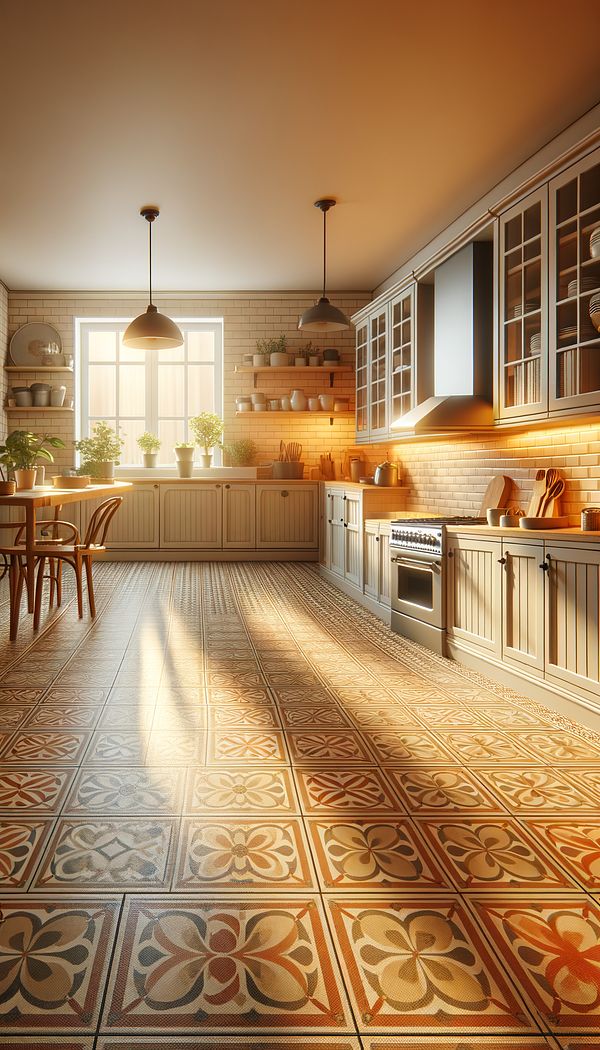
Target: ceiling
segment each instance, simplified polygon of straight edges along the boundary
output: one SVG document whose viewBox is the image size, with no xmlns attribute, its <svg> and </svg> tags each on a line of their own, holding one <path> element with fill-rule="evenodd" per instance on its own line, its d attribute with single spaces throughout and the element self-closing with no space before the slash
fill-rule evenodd
<svg viewBox="0 0 600 1050">
<path fill-rule="evenodd" d="M 380 0 L 373 4 L 351 0 L 224 0 L 0 0 L 3 46 L 0 67 L 0 276 L 11 289 L 143 289 L 146 281 L 146 225 L 137 213 L 142 203 L 158 203 L 162 213 L 155 227 L 155 283 L 158 290 L 255 290 L 314 289 L 320 281 L 321 215 L 311 205 L 318 196 L 335 195 L 340 203 L 329 215 L 331 289 L 372 289 L 433 236 L 522 161 L 599 100 L 599 0 L 506 0 L 502 4 L 481 0 Z"/>
</svg>

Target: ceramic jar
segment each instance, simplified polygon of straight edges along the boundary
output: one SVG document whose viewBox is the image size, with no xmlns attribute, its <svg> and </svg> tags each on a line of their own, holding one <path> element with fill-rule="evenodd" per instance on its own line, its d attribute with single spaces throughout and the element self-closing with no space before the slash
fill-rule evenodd
<svg viewBox="0 0 600 1050">
<path fill-rule="evenodd" d="M 334 407 L 334 403 L 335 399 L 333 394 L 320 394 L 319 397 L 320 404 L 323 411 L 332 411 Z"/>
<path fill-rule="evenodd" d="M 308 397 L 308 410 L 312 412 L 316 412 L 320 410 L 320 402 L 318 397 Z"/>
<path fill-rule="evenodd" d="M 262 392 L 258 391 L 254 391 L 251 395 L 251 401 L 254 406 L 258 404 L 266 404 L 266 395 Z"/>
<path fill-rule="evenodd" d="M 291 411 L 291 400 L 289 395 L 283 395 L 280 400 L 281 406 L 281 410 L 287 412 Z"/>
<path fill-rule="evenodd" d="M 62 385 L 56 385 L 51 388 L 50 395 L 50 406 L 59 408 L 63 406 L 66 395 L 66 386 Z"/>
<path fill-rule="evenodd" d="M 307 398 L 302 389 L 293 389 L 291 395 L 290 402 L 292 411 L 307 411 Z"/>
<path fill-rule="evenodd" d="M 270 399 L 269 403 L 269 407 L 271 411 L 279 411 L 280 407 L 280 399 L 276 398 L 278 399 Z"/>
</svg>

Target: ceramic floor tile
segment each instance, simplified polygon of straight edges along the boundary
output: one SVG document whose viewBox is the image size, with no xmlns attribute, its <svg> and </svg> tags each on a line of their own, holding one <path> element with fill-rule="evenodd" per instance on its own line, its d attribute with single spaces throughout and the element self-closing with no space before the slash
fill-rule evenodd
<svg viewBox="0 0 600 1050">
<path fill-rule="evenodd" d="M 439 1034 L 434 1036 L 394 1035 L 373 1038 L 363 1035 L 362 1040 L 363 1050 L 560 1050 L 553 1038 L 541 1035 L 521 1036 L 511 1036 L 507 1035 L 491 1036 L 485 1034 L 474 1036 L 466 1036 Z"/>
<path fill-rule="evenodd" d="M 312 705 L 289 704 L 281 707 L 281 718 L 286 729 L 303 728 L 323 728 L 353 727 L 350 719 L 346 713 L 334 704 Z"/>
<path fill-rule="evenodd" d="M 94 1037 L 80 1036 L 76 1035 L 68 1036 L 52 1036 L 45 1032 L 43 1036 L 43 1047 L 52 1050 L 93 1050 L 94 1044 Z M 0 1050 L 36 1050 L 40 1050 L 40 1035 L 12 1037 L 6 1042 L 0 1034 Z"/>
<path fill-rule="evenodd" d="M 469 766 L 508 764 L 514 765 L 526 761 L 535 761 L 536 757 L 525 745 L 520 736 L 488 730 L 452 731 L 438 728 L 437 736 L 450 751 L 460 760 Z"/>
<path fill-rule="evenodd" d="M 73 892 L 79 890 L 115 890 L 131 892 L 154 891 L 169 888 L 178 822 L 171 818 L 143 817 L 138 815 L 132 818 L 59 819 L 32 888 L 40 890 Z"/>
<path fill-rule="evenodd" d="M 425 765 L 454 764 L 456 760 L 450 751 L 436 740 L 434 735 L 423 730 L 414 732 L 397 730 L 370 730 L 363 732 L 364 739 L 368 740 L 372 750 L 380 763 L 390 765 L 399 765 L 415 767 L 421 767 Z"/>
<path fill-rule="evenodd" d="M 511 812 L 520 813 L 546 811 L 551 813 L 563 810 L 586 811 L 596 812 L 598 804 L 594 798 L 572 784 L 561 770 L 521 767 L 495 770 L 482 768 L 477 770 L 477 775 L 506 805 Z"/>
<path fill-rule="evenodd" d="M 243 1036 L 230 1037 L 220 1034 L 216 1036 L 203 1036 L 200 1050 L 220 1050 L 224 1047 L 230 1047 L 236 1050 L 280 1050 L 284 1047 L 299 1050 L 361 1050 L 358 1038 L 351 1036 L 304 1035 L 296 1036 L 286 1034 L 284 1042 L 280 1038 L 262 1034 L 257 1036 L 244 1032 Z M 149 1037 L 123 1036 L 100 1036 L 96 1045 L 97 1050 L 158 1050 L 199 1050 L 198 1036 L 178 1036 L 170 1037 L 162 1032 L 158 1032 Z M 533 1047 L 525 1047 L 524 1050 L 537 1050 Z"/>
<path fill-rule="evenodd" d="M 53 824 L 53 818 L 2 818 L 0 822 L 0 886 L 3 892 L 14 889 L 23 889 L 27 884 L 31 875 L 37 864 Z"/>
<path fill-rule="evenodd" d="M 486 707 L 482 714 L 488 722 L 499 728 L 515 728 L 553 726 L 553 721 L 549 711 L 547 719 L 524 710 L 506 705 L 507 706 L 494 706 Z M 479 709 L 473 708 L 474 713 Z"/>
<path fill-rule="evenodd" d="M 430 844 L 437 858 L 462 890 L 492 890 L 496 892 L 515 889 L 549 890 L 574 889 L 573 881 L 554 863 L 515 819 L 506 817 L 486 818 L 444 818 L 439 817 L 434 820 L 420 819 L 418 825 Z"/>
<path fill-rule="evenodd" d="M 38 689 L 14 689 L 0 688 L 0 705 L 11 704 L 32 705 L 37 703 L 44 692 Z"/>
<path fill-rule="evenodd" d="M 359 733 L 349 730 L 325 730 L 316 732 L 304 731 L 287 731 L 286 736 L 292 761 L 303 764 L 315 763 L 323 765 L 330 763 L 339 764 L 359 764 L 372 763 L 373 755 Z"/>
<path fill-rule="evenodd" d="M 28 898 L 18 898 L 3 902 L 0 929 L 0 969 L 3 987 L 0 999 L 0 1031 L 66 1031 L 93 1032 L 96 1026 L 120 902 L 113 899 L 73 899 L 68 902 L 45 901 Z"/>
<path fill-rule="evenodd" d="M 347 980 L 360 1032 L 428 1032 L 443 1031 L 524 1032 L 536 1030 L 527 1009 L 505 977 L 488 946 L 479 934 L 470 914 L 457 898 L 434 901 L 425 897 L 409 901 L 398 898 L 336 898 L 326 901 L 332 920 L 339 954 Z"/>
<path fill-rule="evenodd" d="M 99 705 L 104 703 L 109 693 L 109 689 L 99 688 L 82 688 L 81 686 L 72 688 L 62 687 L 54 687 L 45 694 L 43 698 L 43 703 L 53 704 L 94 705 Z"/>
<path fill-rule="evenodd" d="M 143 731 L 128 732 L 124 731 L 111 731 L 98 730 L 92 734 L 88 749 L 84 757 L 84 764 L 104 767 L 112 765 L 121 766 L 125 764 L 139 765 L 143 763 L 148 743 L 148 734 Z"/>
<path fill-rule="evenodd" d="M 263 813 L 271 814 L 297 813 L 297 803 L 289 769 L 262 769 L 242 768 L 216 770 L 198 769 L 189 770 L 185 812 L 192 814 L 199 813 L 226 813 L 232 811 L 239 814 Z"/>
<path fill-rule="evenodd" d="M 600 767 L 600 746 L 596 746 L 589 741 L 564 732 L 543 730 L 537 731 L 520 732 L 518 737 L 532 754 L 538 756 L 543 761 L 554 765 L 565 763 L 574 764 L 585 763 L 590 765 L 594 763 Z"/>
<path fill-rule="evenodd" d="M 227 687 L 213 687 L 207 688 L 207 701 L 209 705 L 248 705 L 252 706 L 261 705 L 271 705 L 273 700 L 268 690 L 257 686 L 231 686 Z"/>
<path fill-rule="evenodd" d="M 33 813 L 54 813 L 59 811 L 63 800 L 75 774 L 75 769 L 53 768 L 55 769 L 37 769 L 0 771 L 0 813 L 18 814 Z"/>
<path fill-rule="evenodd" d="M 90 736 L 84 732 L 70 731 L 35 731 L 21 731 L 14 734 L 0 756 L 0 762 L 4 764 L 23 764 L 68 765 L 78 762 L 88 744 Z"/>
<path fill-rule="evenodd" d="M 211 706 L 208 710 L 208 724 L 210 729 L 227 728 L 280 728 L 280 721 L 276 708 L 268 706 L 232 705 L 223 707 Z"/>
<path fill-rule="evenodd" d="M 40 705 L 34 710 L 30 712 L 26 724 L 27 729 L 56 728 L 70 728 L 93 729 L 100 716 L 102 709 L 101 707 L 83 705 Z"/>
<path fill-rule="evenodd" d="M 168 897 L 156 900 L 129 900 L 120 927 L 120 939 L 101 1028 L 132 1031 L 237 1031 L 260 1028 L 264 1031 L 353 1031 L 353 1024 L 317 897 L 215 902 L 210 900 L 178 898 L 176 904 Z"/>
<path fill-rule="evenodd" d="M 587 891 L 600 891 L 600 820 L 597 816 L 587 819 L 574 815 L 567 819 L 550 818 L 542 819 L 530 817 L 521 821 L 542 844 Z"/>
<path fill-rule="evenodd" d="M 280 731 L 268 731 L 256 732 L 236 730 L 225 730 L 208 733 L 207 758 L 207 764 L 221 764 L 225 765 L 239 763 L 249 764 L 251 763 L 284 764 L 288 761 L 285 749 L 283 735 Z"/>
<path fill-rule="evenodd" d="M 404 770 L 391 768 L 389 772 L 390 780 L 398 792 L 408 812 L 418 815 L 433 814 L 471 813 L 475 814 L 496 814 L 505 812 L 505 807 L 472 775 L 462 768 L 441 768 L 422 770 Z"/>
<path fill-rule="evenodd" d="M 84 768 L 79 773 L 64 808 L 64 813 L 89 815 L 100 814 L 112 815 L 137 814 L 176 814 L 180 812 L 185 768 L 118 768 L 104 769 Z"/>
<path fill-rule="evenodd" d="M 145 765 L 160 765 L 164 764 L 175 765 L 194 765 L 200 763 L 204 760 L 206 741 L 206 734 L 199 730 L 191 729 L 183 731 L 173 732 L 163 729 L 157 729 L 150 734 L 145 755 Z"/>
<path fill-rule="evenodd" d="M 23 725 L 26 721 L 34 712 L 31 707 L 23 706 L 10 706 L 0 706 L 0 732 L 11 732 Z"/>
<path fill-rule="evenodd" d="M 176 874 L 173 887 L 176 891 L 252 889 L 310 890 L 316 888 L 301 821 L 297 818 L 257 818 L 221 817 L 210 820 L 205 817 L 183 818 Z"/>
<path fill-rule="evenodd" d="M 377 705 L 369 706 L 352 705 L 346 704 L 344 710 L 348 716 L 359 729 L 382 728 L 417 730 L 422 728 L 421 723 L 411 710 L 398 704 L 382 706 Z"/>
<path fill-rule="evenodd" d="M 123 731 L 133 731 L 139 734 L 144 734 L 149 732 L 153 722 L 155 711 L 155 705 L 144 704 L 139 706 L 119 705 L 107 705 L 102 711 L 98 724 L 98 729 L 106 732 Z"/>
<path fill-rule="evenodd" d="M 310 818 L 306 822 L 312 845 L 321 883 L 324 889 L 432 889 L 447 888 L 451 885 L 442 873 L 431 852 L 407 818 L 353 819 Z"/>
<path fill-rule="evenodd" d="M 600 908 L 583 895 L 570 901 L 546 895 L 542 900 L 498 898 L 474 901 L 474 907 L 510 975 L 531 1003 L 545 1025 L 552 1032 L 590 1032 L 600 1036 Z"/>
<path fill-rule="evenodd" d="M 360 815 L 366 811 L 371 815 L 402 813 L 404 808 L 389 786 L 389 779 L 378 769 L 354 769 L 346 770 L 333 767 L 325 769 L 306 769 L 296 768 L 294 772 L 303 810 L 306 814 L 351 813 Z"/>
</svg>

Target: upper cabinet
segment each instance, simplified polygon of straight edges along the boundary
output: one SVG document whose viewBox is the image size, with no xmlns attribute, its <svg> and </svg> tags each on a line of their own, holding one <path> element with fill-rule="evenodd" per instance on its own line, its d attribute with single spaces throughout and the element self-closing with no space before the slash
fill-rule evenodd
<svg viewBox="0 0 600 1050">
<path fill-rule="evenodd" d="M 548 366 L 547 343 L 548 310 L 547 305 L 547 188 L 543 187 L 501 216 L 499 227 L 499 354 L 497 384 L 497 404 L 499 418 L 546 414 L 548 406 L 547 379 Z"/>
<path fill-rule="evenodd" d="M 356 437 L 358 442 L 378 442 L 391 435 L 390 424 L 413 408 L 432 392 L 427 378 L 431 375 L 433 315 L 433 286 L 413 283 L 393 298 L 357 321 L 356 330 Z"/>
<path fill-rule="evenodd" d="M 590 300 L 600 289 L 600 150 L 596 150 L 500 215 L 498 235 L 498 344 L 495 398 L 497 419 L 501 420 L 556 418 L 600 407 L 600 335 L 590 321 Z M 598 229 L 593 248 L 591 238 Z"/>
<path fill-rule="evenodd" d="M 551 306 L 550 315 L 550 410 L 554 412 L 600 404 L 600 333 L 594 328 L 590 319 L 590 300 L 600 289 L 600 149 L 551 181 L 549 187 L 550 225 L 552 232 L 550 259 Z M 590 242 L 595 231 L 594 245 Z"/>
</svg>

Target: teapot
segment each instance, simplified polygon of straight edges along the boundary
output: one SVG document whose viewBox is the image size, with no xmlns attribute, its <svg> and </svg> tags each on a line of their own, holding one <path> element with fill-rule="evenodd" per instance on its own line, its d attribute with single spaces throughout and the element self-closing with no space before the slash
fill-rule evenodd
<svg viewBox="0 0 600 1050">
<path fill-rule="evenodd" d="M 375 467 L 374 478 L 374 484 L 383 487 L 391 487 L 398 485 L 398 467 L 397 463 L 392 463 L 387 460 Z"/>
</svg>

